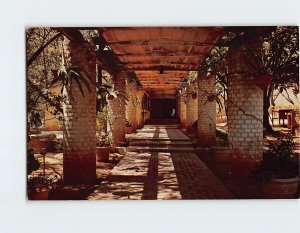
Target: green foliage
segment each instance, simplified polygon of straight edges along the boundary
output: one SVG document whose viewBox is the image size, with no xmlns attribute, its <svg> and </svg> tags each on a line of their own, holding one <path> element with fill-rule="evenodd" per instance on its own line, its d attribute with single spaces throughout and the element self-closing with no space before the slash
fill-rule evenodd
<svg viewBox="0 0 300 233">
<path fill-rule="evenodd" d="M 287 27 L 280 26 L 273 32 L 263 39 L 262 52 L 263 54 L 262 61 L 266 71 L 274 77 L 272 81 L 275 89 L 279 88 L 282 86 L 298 84 L 299 76 L 299 31 L 298 26 L 285 26 Z"/>
<path fill-rule="evenodd" d="M 28 191 L 33 192 L 35 192 L 39 190 L 37 189 L 44 188 L 48 188 L 54 185 L 58 180 L 58 176 L 56 175 L 49 175 L 47 176 L 40 175 L 36 176 L 30 177 L 29 178 L 27 182 L 27 187 Z"/>
<path fill-rule="evenodd" d="M 105 108 L 101 111 L 98 111 L 97 113 L 96 128 L 98 133 L 101 134 L 101 132 L 107 131 L 106 130 L 108 117 L 107 119 L 107 108 Z"/>
<path fill-rule="evenodd" d="M 291 134 L 280 137 L 278 142 L 269 142 L 269 148 L 267 152 L 264 156 L 262 161 L 253 171 L 252 175 L 255 180 L 259 182 L 265 183 L 269 182 L 273 178 L 290 178 L 299 175 L 299 165 L 294 163 L 291 157 L 294 151 L 294 146 L 293 138 Z"/>
<path fill-rule="evenodd" d="M 62 101 L 62 97 L 48 90 L 52 87 L 56 87 L 50 85 L 51 81 L 53 78 L 51 71 L 59 68 L 61 59 L 60 48 L 60 38 L 58 35 L 57 31 L 50 28 L 28 28 L 26 35 L 26 52 L 27 58 L 26 81 L 27 109 L 29 126 L 33 127 L 37 127 L 41 126 L 46 111 L 48 111 L 58 118 L 61 116 L 62 110 L 61 105 Z"/>
</svg>

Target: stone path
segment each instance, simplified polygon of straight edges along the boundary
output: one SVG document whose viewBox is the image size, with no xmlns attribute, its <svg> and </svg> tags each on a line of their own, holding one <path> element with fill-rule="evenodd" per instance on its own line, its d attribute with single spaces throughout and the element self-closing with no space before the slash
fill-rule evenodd
<svg viewBox="0 0 300 233">
<path fill-rule="evenodd" d="M 157 200 L 192 199 L 230 199 L 234 197 L 223 184 L 207 167 L 196 155 L 190 139 L 179 130 L 177 129 L 176 125 L 165 126 L 147 125 L 131 138 L 129 150 L 121 161 L 113 168 L 111 172 L 106 178 L 87 199 L 92 200 Z"/>
</svg>

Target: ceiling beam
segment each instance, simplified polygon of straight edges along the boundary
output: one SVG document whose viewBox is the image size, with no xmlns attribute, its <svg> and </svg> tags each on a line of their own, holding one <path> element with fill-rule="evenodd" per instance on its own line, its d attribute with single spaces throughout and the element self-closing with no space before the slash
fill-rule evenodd
<svg viewBox="0 0 300 233">
<path fill-rule="evenodd" d="M 142 30 L 157 29 L 182 30 L 187 30 L 185 31 L 191 30 L 195 31 L 193 30 L 210 31 L 215 31 L 215 32 L 224 30 L 223 29 L 223 27 L 219 26 L 215 27 L 205 26 L 169 26 L 171 27 L 165 26 L 154 26 L 150 27 L 146 26 L 147 27 L 102 27 L 97 29 L 102 31 L 100 32 L 119 30 Z"/>
<path fill-rule="evenodd" d="M 198 52 L 187 52 L 189 51 L 183 52 L 177 52 L 158 50 L 154 50 L 156 51 L 143 51 L 142 53 L 140 52 L 122 53 L 116 53 L 116 55 L 121 57 L 126 56 L 177 56 L 191 56 L 202 57 L 206 55 L 208 53 Z"/>
<path fill-rule="evenodd" d="M 192 71 L 196 71 L 196 67 L 188 68 L 178 68 L 170 66 L 154 66 L 152 67 L 143 67 L 137 68 L 139 67 L 135 68 L 128 68 L 128 70 L 139 71 L 164 71 L 162 72 L 169 71 L 182 71 L 180 72 L 186 71 L 184 72 Z"/>
<path fill-rule="evenodd" d="M 116 45 L 128 45 L 155 46 L 206 46 L 214 46 L 215 44 L 216 43 L 204 42 L 195 41 L 189 40 L 191 41 L 185 40 L 180 40 L 162 39 L 152 39 L 148 40 L 138 40 L 118 41 L 112 41 L 108 44 L 113 46 Z"/>
<path fill-rule="evenodd" d="M 161 63 L 164 61 L 153 61 L 149 62 L 138 61 L 134 62 L 124 62 L 122 63 L 128 67 L 133 66 L 147 65 L 145 66 L 162 66 L 166 65 L 175 66 L 195 66 L 199 65 L 198 63 L 186 62 L 165 62 L 166 64 Z"/>
</svg>

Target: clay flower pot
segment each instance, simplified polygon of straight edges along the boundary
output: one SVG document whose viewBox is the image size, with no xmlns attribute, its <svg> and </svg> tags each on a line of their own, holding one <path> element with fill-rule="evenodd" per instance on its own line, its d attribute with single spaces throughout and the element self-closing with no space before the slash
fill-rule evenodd
<svg viewBox="0 0 300 233">
<path fill-rule="evenodd" d="M 126 134 L 130 134 L 134 132 L 133 126 L 126 126 L 125 130 Z"/>
<path fill-rule="evenodd" d="M 263 76 L 259 76 L 255 77 L 255 85 L 261 88 L 262 89 L 267 88 L 270 84 L 272 80 L 272 76 L 270 75 L 261 75 Z"/>
<path fill-rule="evenodd" d="M 109 157 L 110 149 L 109 147 L 96 147 L 96 155 L 97 161 L 102 162 L 104 162 L 108 161 Z"/>
<path fill-rule="evenodd" d="M 296 198 L 296 196 L 298 189 L 299 181 L 299 177 L 295 177 L 293 178 L 281 179 L 275 178 L 277 179 L 272 179 L 270 183 L 264 185 L 263 188 L 264 193 L 266 198 L 276 198 L 283 199 Z"/>
<path fill-rule="evenodd" d="M 107 98 L 109 100 L 113 100 L 115 97 L 112 95 L 108 95 Z"/>
</svg>

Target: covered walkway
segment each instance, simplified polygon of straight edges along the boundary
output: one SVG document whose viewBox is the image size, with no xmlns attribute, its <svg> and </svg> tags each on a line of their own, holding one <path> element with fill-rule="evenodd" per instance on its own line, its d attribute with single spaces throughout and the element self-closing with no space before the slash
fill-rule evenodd
<svg viewBox="0 0 300 233">
<path fill-rule="evenodd" d="M 119 164 L 114 167 L 110 174 L 87 199 L 92 200 L 104 199 L 139 200 L 149 200 L 196 199 L 230 199 L 234 197 L 225 186 L 196 155 L 191 140 L 178 129 L 176 125 L 147 125 L 131 138 L 129 150 Z"/>
</svg>

